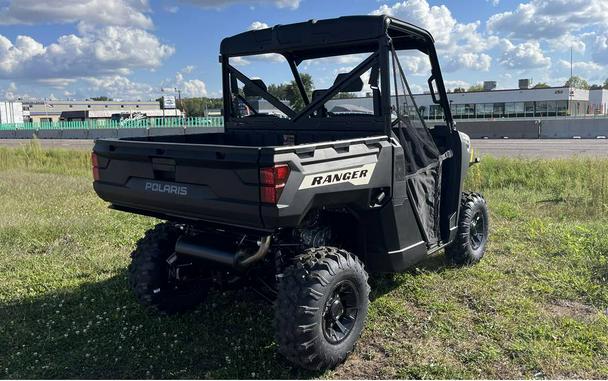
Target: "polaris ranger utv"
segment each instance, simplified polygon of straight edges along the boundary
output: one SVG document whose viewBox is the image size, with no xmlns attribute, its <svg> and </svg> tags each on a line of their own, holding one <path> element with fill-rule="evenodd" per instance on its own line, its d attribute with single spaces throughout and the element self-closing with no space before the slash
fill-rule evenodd
<svg viewBox="0 0 608 381">
<path fill-rule="evenodd" d="M 309 369 L 331 368 L 342 362 L 352 350 L 364 326 L 369 302 L 368 273 L 402 272 L 441 248 L 457 265 L 477 262 L 483 256 L 488 236 L 488 213 L 484 199 L 476 193 L 462 193 L 463 181 L 470 163 L 470 139 L 454 128 L 432 35 L 415 26 L 387 16 L 356 16 L 284 25 L 242 33 L 222 40 L 220 58 L 222 68 L 225 133 L 97 140 L 92 155 L 95 192 L 114 209 L 167 220 L 146 233 L 133 252 L 128 282 L 140 304 L 165 314 L 187 309 L 203 301 L 209 286 L 238 284 L 239 279 L 259 279 L 271 291 L 276 309 L 276 339 L 281 353 L 294 363 Z M 291 106 L 272 96 L 263 80 L 245 75 L 238 64 L 257 56 L 283 57 L 302 97 L 302 107 Z M 444 113 L 445 124 L 427 127 L 413 98 L 400 61 L 407 51 L 424 54 L 432 71 L 427 83 L 436 108 Z M 305 61 L 347 55 L 361 59 L 359 65 L 336 76 L 333 86 L 307 94 L 298 67 Z M 341 92 L 359 93 L 365 88 L 368 93 L 361 104 L 350 107 L 335 102 Z"/>
</svg>

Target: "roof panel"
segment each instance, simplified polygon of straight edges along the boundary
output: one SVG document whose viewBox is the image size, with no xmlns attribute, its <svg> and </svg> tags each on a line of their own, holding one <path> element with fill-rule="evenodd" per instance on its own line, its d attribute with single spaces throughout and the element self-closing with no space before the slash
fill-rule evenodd
<svg viewBox="0 0 608 381">
<path fill-rule="evenodd" d="M 388 29 L 392 36 L 428 43 L 432 43 L 432 38 L 428 32 L 415 26 L 391 17 L 382 16 L 349 16 L 332 19 L 320 20 L 314 20 L 286 25 L 277 25 L 271 28 L 246 32 L 224 39 L 221 44 L 220 53 L 229 56 L 242 56 L 260 54 L 272 52 L 286 55 L 290 55 L 299 60 L 328 56 L 359 53 L 375 50 L 379 38 L 385 35 Z"/>
</svg>

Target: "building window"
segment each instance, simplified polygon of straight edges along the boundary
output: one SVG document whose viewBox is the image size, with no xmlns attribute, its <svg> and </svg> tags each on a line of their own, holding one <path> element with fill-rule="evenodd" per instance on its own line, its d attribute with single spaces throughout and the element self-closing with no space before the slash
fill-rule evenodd
<svg viewBox="0 0 608 381">
<path fill-rule="evenodd" d="M 540 117 L 546 117 L 547 115 L 547 101 L 538 101 L 540 102 L 536 102 L 535 116 Z"/>
<path fill-rule="evenodd" d="M 556 103 L 555 101 L 548 101 L 547 104 L 547 116 L 557 116 L 557 112 Z"/>
<path fill-rule="evenodd" d="M 467 118 L 474 118 L 475 116 L 475 104 L 465 104 L 464 107 L 464 117 Z"/>
<path fill-rule="evenodd" d="M 567 116 L 568 114 L 568 101 L 557 101 L 556 103 L 557 115 L 560 116 Z"/>
<path fill-rule="evenodd" d="M 514 116 L 517 117 L 523 117 L 525 113 L 525 106 L 524 102 L 517 102 L 513 103 Z"/>
<path fill-rule="evenodd" d="M 493 117 L 496 118 L 500 118 L 504 117 L 505 109 L 505 103 L 494 103 L 493 106 Z"/>
<path fill-rule="evenodd" d="M 438 120 L 443 119 L 443 109 L 438 105 L 430 105 L 429 110 L 429 119 Z"/>
<path fill-rule="evenodd" d="M 477 104 L 476 108 L 477 112 L 476 116 L 478 117 L 476 118 L 490 118 L 492 117 L 493 109 L 493 104 Z"/>
<path fill-rule="evenodd" d="M 526 117 L 533 117 L 535 114 L 535 107 L 534 102 L 524 102 L 524 112 Z"/>
</svg>

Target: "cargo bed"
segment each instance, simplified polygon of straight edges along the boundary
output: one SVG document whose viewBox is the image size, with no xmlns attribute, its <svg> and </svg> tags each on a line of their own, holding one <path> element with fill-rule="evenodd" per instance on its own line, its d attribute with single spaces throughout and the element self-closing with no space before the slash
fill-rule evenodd
<svg viewBox="0 0 608 381">
<path fill-rule="evenodd" d="M 369 148 L 380 140 L 387 141 L 386 137 L 366 138 L 286 146 L 276 145 L 257 145 L 263 141 L 269 142 L 283 137 L 275 134 L 217 134 L 177 135 L 141 138 L 109 139 L 97 140 L 93 150 L 96 162 L 94 189 L 102 199 L 111 203 L 113 208 L 166 219 L 192 221 L 201 221 L 264 230 L 271 229 L 281 216 L 287 218 L 291 215 L 298 218 L 314 195 L 301 198 L 301 203 L 287 211 L 287 205 L 267 205 L 260 201 L 260 167 L 273 167 L 276 159 L 283 163 L 289 162 L 292 169 L 291 186 L 285 193 L 293 197 L 308 168 L 319 168 L 323 162 L 332 162 L 336 167 L 348 162 L 361 163 L 377 162 L 378 148 Z M 300 192 L 305 195 L 310 192 Z"/>
</svg>

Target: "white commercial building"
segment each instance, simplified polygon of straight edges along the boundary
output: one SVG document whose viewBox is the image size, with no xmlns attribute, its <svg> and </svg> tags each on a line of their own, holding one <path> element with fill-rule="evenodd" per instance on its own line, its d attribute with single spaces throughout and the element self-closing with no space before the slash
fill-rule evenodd
<svg viewBox="0 0 608 381">
<path fill-rule="evenodd" d="M 596 114 L 608 114 L 608 90 L 586 90 L 563 87 L 550 87 L 552 88 L 494 90 L 484 91 L 448 93 L 448 99 L 450 103 L 454 119 L 484 119 L 534 117 L 574 116 Z M 414 98 L 419 110 L 426 120 L 439 120 L 443 118 L 441 107 L 433 103 L 431 94 L 415 94 Z M 362 98 L 336 99 L 328 102 L 328 110 L 337 105 L 351 105 L 373 111 L 372 97 L 360 97 Z"/>
<path fill-rule="evenodd" d="M 24 102 L 23 106 L 24 112 L 29 112 L 30 116 L 29 121 L 34 122 L 82 121 L 88 118 L 88 113 L 91 112 L 103 111 L 106 118 L 110 118 L 113 114 L 121 114 L 145 113 L 156 114 L 153 116 L 162 116 L 162 111 L 160 107 L 160 102 L 156 101 L 95 101 L 91 100 L 73 101 L 68 101 L 59 100 L 55 101 L 38 101 Z M 169 113 L 173 110 L 165 110 Z"/>
<path fill-rule="evenodd" d="M 0 124 L 13 123 L 24 123 L 24 118 L 23 107 L 21 102 L 15 102 L 7 101 L 5 102 L 0 102 Z"/>
</svg>

